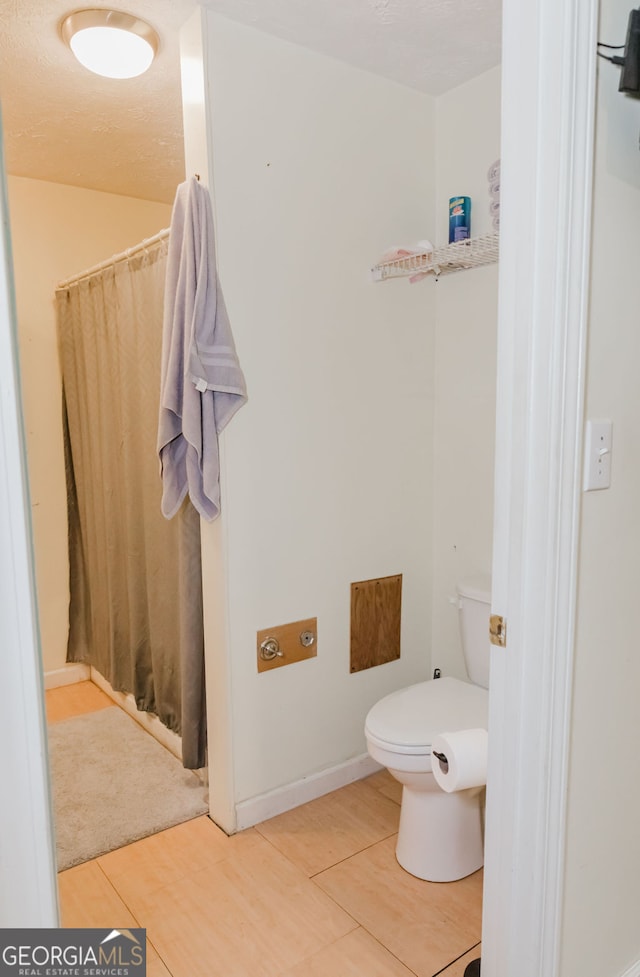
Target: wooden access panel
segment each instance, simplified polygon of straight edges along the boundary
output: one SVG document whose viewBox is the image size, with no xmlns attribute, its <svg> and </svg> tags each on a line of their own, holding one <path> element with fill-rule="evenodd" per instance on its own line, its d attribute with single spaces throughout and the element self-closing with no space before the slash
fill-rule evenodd
<svg viewBox="0 0 640 977">
<path fill-rule="evenodd" d="M 355 672 L 398 659 L 400 655 L 402 574 L 352 583 L 351 584 L 351 619 L 350 672 Z"/>
</svg>

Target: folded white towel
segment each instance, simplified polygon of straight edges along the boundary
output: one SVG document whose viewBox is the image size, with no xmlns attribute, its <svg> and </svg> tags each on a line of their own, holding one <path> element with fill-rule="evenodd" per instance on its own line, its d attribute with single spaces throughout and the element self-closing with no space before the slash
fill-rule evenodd
<svg viewBox="0 0 640 977">
<path fill-rule="evenodd" d="M 165 293 L 161 392 L 158 437 L 158 448 L 163 489 L 161 509 L 165 518 L 171 518 L 178 510 L 187 493 L 201 517 L 212 521 L 220 512 L 218 435 L 246 400 L 245 382 L 237 357 L 225 304 L 217 278 L 212 208 L 208 191 L 193 177 L 178 187 L 171 220 Z"/>
</svg>

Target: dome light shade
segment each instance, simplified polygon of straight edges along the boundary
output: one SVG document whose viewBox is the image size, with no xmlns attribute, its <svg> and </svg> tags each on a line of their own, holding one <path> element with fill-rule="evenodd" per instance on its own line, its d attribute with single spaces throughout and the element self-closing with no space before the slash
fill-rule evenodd
<svg viewBox="0 0 640 977">
<path fill-rule="evenodd" d="M 89 70 L 104 77 L 121 79 L 135 77 L 145 72 L 151 65 L 159 46 L 158 35 L 148 24 L 127 13 L 105 9 L 84 9 L 71 14 L 61 23 L 61 35 L 80 63 Z"/>
</svg>

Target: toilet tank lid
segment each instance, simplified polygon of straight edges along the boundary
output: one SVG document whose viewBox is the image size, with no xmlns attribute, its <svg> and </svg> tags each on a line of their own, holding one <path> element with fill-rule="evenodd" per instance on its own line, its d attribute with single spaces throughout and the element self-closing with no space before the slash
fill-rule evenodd
<svg viewBox="0 0 640 977">
<path fill-rule="evenodd" d="M 464 578 L 457 584 L 457 589 L 459 596 L 465 597 L 491 604 L 491 576 L 485 573 L 483 574 L 478 574 Z"/>
</svg>

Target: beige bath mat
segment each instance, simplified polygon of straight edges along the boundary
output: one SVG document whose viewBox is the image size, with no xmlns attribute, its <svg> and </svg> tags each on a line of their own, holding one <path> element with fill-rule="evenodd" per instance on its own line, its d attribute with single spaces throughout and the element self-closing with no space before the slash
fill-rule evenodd
<svg viewBox="0 0 640 977">
<path fill-rule="evenodd" d="M 181 763 L 121 709 L 115 706 L 59 722 L 49 726 L 49 752 L 55 823 L 58 870 L 65 869 L 207 812 L 208 808 L 206 790 L 193 772 L 184 769 Z"/>
</svg>

